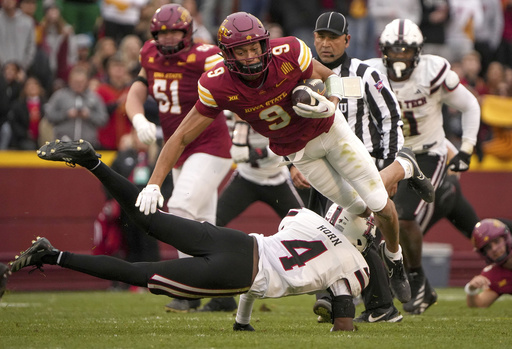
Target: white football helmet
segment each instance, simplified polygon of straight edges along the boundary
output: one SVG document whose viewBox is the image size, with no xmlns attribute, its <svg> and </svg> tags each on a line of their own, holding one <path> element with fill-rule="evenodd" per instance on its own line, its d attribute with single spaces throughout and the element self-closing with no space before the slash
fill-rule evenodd
<svg viewBox="0 0 512 349">
<path fill-rule="evenodd" d="M 412 21 L 408 19 L 396 19 L 385 26 L 379 40 L 379 44 L 383 57 L 383 61 L 389 73 L 398 78 L 407 78 L 415 68 L 419 62 L 421 50 L 423 46 L 424 39 L 421 31 L 417 25 Z M 406 51 L 407 49 L 411 49 L 415 52 L 411 58 L 405 59 L 390 58 L 390 53 L 398 53 Z"/>
<path fill-rule="evenodd" d="M 373 213 L 366 219 L 348 212 L 336 204 L 332 204 L 324 218 L 328 221 L 346 237 L 362 254 L 368 247 L 370 242 L 374 240 L 375 236 L 375 227 L 374 218 Z"/>
</svg>

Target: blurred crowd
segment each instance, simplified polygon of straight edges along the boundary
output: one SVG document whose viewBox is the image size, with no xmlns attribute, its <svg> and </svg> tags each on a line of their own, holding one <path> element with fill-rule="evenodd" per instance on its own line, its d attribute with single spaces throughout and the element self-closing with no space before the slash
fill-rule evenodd
<svg viewBox="0 0 512 349">
<path fill-rule="evenodd" d="M 272 37 L 293 35 L 303 40 L 314 50 L 312 33 L 318 15 L 331 9 L 347 15 L 352 39 L 347 51 L 350 56 L 365 59 L 379 56 L 377 40 L 385 24 L 396 18 L 408 18 L 418 24 L 425 36 L 424 54 L 437 54 L 447 58 L 463 83 L 478 97 L 482 107 L 482 125 L 476 152 L 481 160 L 488 153 L 504 159 L 512 157 L 512 117 L 503 111 L 512 107 L 512 0 L 397 0 L 393 2 L 378 0 L 180 0 L 1 0 L 0 23 L 0 150 L 33 150 L 51 139 L 88 139 L 97 149 L 120 150 L 122 136 L 130 133 L 132 126 L 124 111 L 124 104 L 129 87 L 139 71 L 138 53 L 144 42 L 153 39 L 149 30 L 150 20 L 156 9 L 165 3 L 177 2 L 189 9 L 195 20 L 194 40 L 214 45 L 218 27 L 227 14 L 238 11 L 248 11 L 263 20 Z M 444 125 L 447 136 L 455 144 L 460 143 L 461 127 L 459 115 L 446 105 Z M 153 122 L 158 123 L 157 106 L 149 99 L 145 115 Z"/>
</svg>

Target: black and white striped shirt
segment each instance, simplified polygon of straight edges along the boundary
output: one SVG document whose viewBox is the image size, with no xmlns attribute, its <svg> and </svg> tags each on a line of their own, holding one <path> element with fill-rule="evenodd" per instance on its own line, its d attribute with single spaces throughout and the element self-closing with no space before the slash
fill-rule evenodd
<svg viewBox="0 0 512 349">
<path fill-rule="evenodd" d="M 365 145 L 371 156 L 377 160 L 384 160 L 389 165 L 403 145 L 402 124 L 400 106 L 391 88 L 387 77 L 358 59 L 348 57 L 346 52 L 340 59 L 330 64 L 324 64 L 341 77 L 354 76 L 360 76 L 364 84 L 364 95 L 362 99 L 342 99 L 338 106 L 354 132 Z"/>
</svg>

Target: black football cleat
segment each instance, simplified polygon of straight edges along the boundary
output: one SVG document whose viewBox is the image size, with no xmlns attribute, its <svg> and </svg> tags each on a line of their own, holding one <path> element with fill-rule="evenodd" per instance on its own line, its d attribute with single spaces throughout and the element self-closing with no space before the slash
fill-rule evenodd
<svg viewBox="0 0 512 349">
<path fill-rule="evenodd" d="M 331 319 L 332 307 L 330 300 L 325 298 L 319 298 L 315 303 L 313 307 L 313 310 L 316 315 L 318 315 L 317 322 L 320 323 L 331 323 Z"/>
<path fill-rule="evenodd" d="M 43 265 L 42 258 L 49 254 L 61 252 L 54 248 L 49 241 L 49 240 L 43 237 L 37 237 L 37 239 L 32 242 L 32 246 L 23 252 L 18 256 L 16 256 L 14 261 L 10 263 L 11 271 L 15 272 L 25 267 L 30 266 L 34 266 L 39 270 Z"/>
<path fill-rule="evenodd" d="M 44 160 L 65 162 L 68 166 L 73 167 L 77 164 L 85 167 L 93 165 L 93 167 L 98 163 L 98 159 L 102 156 L 96 152 L 90 143 L 82 139 L 75 141 L 62 141 L 57 139 L 53 142 L 46 142 L 37 152 L 39 157 Z"/>
<path fill-rule="evenodd" d="M 418 273 L 409 273 L 409 281 L 411 285 L 411 291 L 412 295 L 411 300 L 403 305 L 403 309 L 409 314 L 414 315 L 420 315 L 432 305 L 436 303 L 438 297 L 436 292 L 430 285 L 425 275 L 421 275 Z"/>
<path fill-rule="evenodd" d="M 403 259 L 397 260 L 392 260 L 387 257 L 385 253 L 385 243 L 383 240 L 379 246 L 379 253 L 381 258 L 384 262 L 384 264 L 388 271 L 390 282 L 391 289 L 394 295 L 401 303 L 405 303 L 411 301 L 411 288 L 404 268 Z"/>
<path fill-rule="evenodd" d="M 353 320 L 353 321 L 357 323 L 369 323 L 384 322 L 388 322 L 393 323 L 402 321 L 403 317 L 396 307 L 393 305 L 387 308 L 379 308 L 371 310 L 366 310 L 361 313 L 362 314 Z"/>
<path fill-rule="evenodd" d="M 255 331 L 255 329 L 249 324 L 240 324 L 236 322 L 235 322 L 233 326 L 233 330 L 236 331 Z"/>
<path fill-rule="evenodd" d="M 435 198 L 435 190 L 430 181 L 422 172 L 416 160 L 416 158 L 412 150 L 404 147 L 398 152 L 397 156 L 405 159 L 411 163 L 413 168 L 413 172 L 412 177 L 408 179 L 408 183 L 409 187 L 413 189 L 420 197 L 422 199 L 428 203 L 434 202 Z"/>
</svg>

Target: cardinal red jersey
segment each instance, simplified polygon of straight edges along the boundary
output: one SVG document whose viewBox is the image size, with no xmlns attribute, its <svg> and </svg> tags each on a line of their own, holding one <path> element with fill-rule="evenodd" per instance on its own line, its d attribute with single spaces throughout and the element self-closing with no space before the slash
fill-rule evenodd
<svg viewBox="0 0 512 349">
<path fill-rule="evenodd" d="M 483 269 L 481 274 L 489 279 L 490 283 L 489 288 L 499 294 L 500 296 L 504 294 L 512 294 L 512 270 L 504 268 L 495 264 L 491 264 Z"/>
<path fill-rule="evenodd" d="M 189 50 L 185 50 L 169 58 L 165 57 L 158 51 L 154 40 L 149 40 L 144 45 L 140 53 L 141 65 L 147 73 L 148 89 L 149 94 L 158 102 L 160 123 L 163 131 L 165 142 L 171 136 L 198 99 L 197 83 L 202 73 L 213 67 L 223 59 L 219 55 L 220 50 L 215 45 L 194 44 Z M 229 150 L 231 146 L 231 140 L 226 123 L 226 119 L 222 110 L 217 110 L 218 116 L 206 130 L 187 146 L 177 162 L 176 167 L 181 166 L 190 155 L 196 153 L 204 153 L 225 158 L 230 158 Z"/>
<path fill-rule="evenodd" d="M 270 45 L 272 49 L 272 58 L 268 68 L 266 79 L 261 86 L 253 87 L 246 85 L 237 74 L 230 72 L 222 62 L 203 75 L 199 81 L 199 100 L 196 104 L 197 110 L 204 116 L 216 118 L 219 111 L 226 109 L 235 113 L 250 124 L 254 130 L 269 139 L 272 151 L 279 155 L 287 155 L 299 151 L 312 139 L 329 130 L 333 122 L 334 116 L 323 119 L 316 119 L 304 118 L 296 114 L 292 108 L 291 92 L 300 80 L 310 78 L 313 71 L 311 50 L 305 43 L 293 36 L 270 40 Z"/>
</svg>

